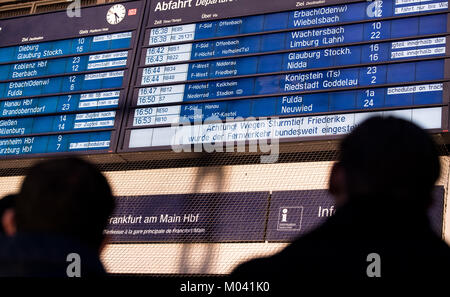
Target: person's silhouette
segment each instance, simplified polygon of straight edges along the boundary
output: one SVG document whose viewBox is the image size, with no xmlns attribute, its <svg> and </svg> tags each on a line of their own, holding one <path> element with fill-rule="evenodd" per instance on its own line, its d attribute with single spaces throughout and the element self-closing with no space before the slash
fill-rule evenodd
<svg viewBox="0 0 450 297">
<path fill-rule="evenodd" d="M 104 241 L 103 231 L 114 208 L 114 199 L 109 185 L 106 179 L 94 165 L 76 158 L 50 160 L 39 163 L 31 168 L 24 180 L 20 191 L 15 199 L 13 215 L 8 216 L 9 220 L 8 225 L 15 225 L 16 232 L 13 236 L 3 239 L 0 245 L 0 276 L 42 276 L 46 277 L 87 276 L 101 276 L 106 274 L 99 257 Z M 78 266 L 68 266 L 73 263 Z"/>
<path fill-rule="evenodd" d="M 283 276 L 286 285 L 296 285 L 299 280 L 310 279 L 322 280 L 326 279 L 347 278 L 360 279 L 379 276 L 390 279 L 407 278 L 445 278 L 450 276 L 450 249 L 444 241 L 431 230 L 426 213 L 431 203 L 433 187 L 440 174 L 440 164 L 436 146 L 430 135 L 411 122 L 391 117 L 385 118 L 375 117 L 366 121 L 354 129 L 341 143 L 339 160 L 334 166 L 330 176 L 329 190 L 334 197 L 338 208 L 334 215 L 315 230 L 299 238 L 279 253 L 271 257 L 256 259 L 241 265 L 232 273 L 232 277 L 259 279 Z M 286 268 L 290 271 L 289 275 L 285 274 Z"/>
<path fill-rule="evenodd" d="M 13 221 L 12 217 L 14 214 L 14 206 L 15 200 L 17 196 L 16 194 L 10 194 L 0 199 L 0 237 L 3 236 L 9 236 L 15 233 L 15 225 Z"/>
</svg>

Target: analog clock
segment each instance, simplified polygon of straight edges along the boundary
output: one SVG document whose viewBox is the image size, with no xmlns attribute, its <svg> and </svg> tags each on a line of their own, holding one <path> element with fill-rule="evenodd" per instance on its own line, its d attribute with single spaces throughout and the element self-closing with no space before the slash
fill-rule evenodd
<svg viewBox="0 0 450 297">
<path fill-rule="evenodd" d="M 108 10 L 106 18 L 109 24 L 115 25 L 116 24 L 120 23 L 124 18 L 126 14 L 126 7 L 121 4 L 117 4 L 113 6 Z"/>
</svg>

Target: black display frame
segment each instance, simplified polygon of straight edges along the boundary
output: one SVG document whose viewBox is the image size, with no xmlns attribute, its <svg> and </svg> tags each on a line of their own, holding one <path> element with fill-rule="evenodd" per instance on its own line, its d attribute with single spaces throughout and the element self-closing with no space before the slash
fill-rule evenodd
<svg viewBox="0 0 450 297">
<path fill-rule="evenodd" d="M 131 130 L 171 127 L 171 124 L 150 125 L 133 127 L 134 110 L 142 108 L 155 108 L 163 106 L 180 106 L 192 104 L 231 101 L 243 99 L 251 99 L 308 94 L 366 89 L 372 89 L 416 85 L 418 82 L 412 82 L 366 86 L 285 93 L 279 93 L 271 95 L 256 95 L 228 98 L 218 98 L 205 100 L 137 106 L 137 99 L 140 86 L 138 82 L 142 79 L 142 68 L 182 64 L 265 55 L 325 48 L 370 44 L 374 41 L 367 41 L 323 46 L 315 48 L 306 48 L 240 55 L 165 63 L 149 66 L 142 62 L 145 58 L 147 48 L 169 46 L 197 42 L 235 38 L 240 37 L 295 31 L 299 29 L 287 29 L 263 32 L 215 37 L 211 38 L 160 44 L 150 46 L 145 43 L 149 39 L 151 29 L 170 26 L 189 24 L 208 21 L 221 20 L 271 13 L 277 13 L 305 9 L 366 2 L 368 1 L 354 0 L 343 1 L 335 0 L 326 0 L 318 2 L 292 1 L 293 0 L 275 2 L 252 0 L 246 1 L 246 5 L 242 6 L 235 2 L 231 3 L 231 8 L 224 9 L 221 13 L 227 12 L 223 17 L 218 16 L 205 19 L 201 15 L 217 13 L 217 8 L 212 5 L 204 7 L 196 7 L 177 9 L 161 12 L 154 12 L 157 3 L 162 1 L 148 0 L 152 3 L 148 7 L 145 18 L 148 22 L 146 26 L 141 33 L 143 36 L 140 41 L 137 51 L 136 72 L 133 77 L 124 118 L 118 149 L 118 153 L 126 153 L 150 151 L 163 151 L 172 150 L 171 146 L 144 147 L 134 148 L 129 147 Z M 450 103 L 450 43 L 446 41 L 446 55 L 438 57 L 403 59 L 399 61 L 388 61 L 373 63 L 315 68 L 314 71 L 360 67 L 371 65 L 385 65 L 421 61 L 445 59 L 444 79 L 433 81 L 421 81 L 420 84 L 437 83 L 443 83 L 443 104 L 410 105 L 406 106 L 375 108 L 368 110 L 355 109 L 351 110 L 276 116 L 271 117 L 280 119 L 291 118 L 346 114 L 438 107 L 442 108 L 441 128 L 428 130 L 432 134 L 443 134 L 446 141 L 450 143 L 449 133 L 450 125 L 449 109 Z M 430 34 L 421 36 L 420 38 L 446 37 L 450 42 L 450 8 L 445 11 L 428 12 L 406 15 L 377 18 L 376 21 L 384 21 L 447 13 L 447 32 L 440 34 Z M 226 78 L 218 78 L 155 84 L 146 87 L 157 87 L 170 85 L 241 78 L 265 76 L 289 73 L 298 73 L 311 71 L 311 69 L 298 70 L 237 76 Z M 279 139 L 279 143 L 293 143 L 313 141 L 329 141 L 342 139 L 345 135 L 331 135 L 329 136 L 310 136 Z M 313 29 L 326 27 L 341 26 L 348 24 L 361 24 L 373 22 L 373 20 L 363 20 L 345 23 L 310 26 L 301 29 Z M 379 42 L 386 42 L 410 40 L 415 37 L 403 37 L 386 39 Z M 233 145 L 248 144 L 251 141 L 235 141 Z M 302 2 L 309 5 L 299 7 L 292 7 Z M 169 23 L 168 20 L 177 20 L 177 23 Z M 228 144 L 224 143 L 224 147 Z"/>
<path fill-rule="evenodd" d="M 80 29 L 70 27 L 71 33 L 57 29 L 43 39 L 20 42 L 14 40 L 3 43 L 0 48 L 7 47 L 58 41 L 69 39 L 82 38 L 128 32 L 132 31 L 133 35 L 128 48 L 119 50 L 129 52 L 126 66 L 110 69 L 83 71 L 72 73 L 57 74 L 20 79 L 13 81 L 23 81 L 27 80 L 89 74 L 119 71 L 124 71 L 122 86 L 118 88 L 110 88 L 37 95 L 33 96 L 25 96 L 10 98 L 1 98 L 0 102 L 13 100 L 32 99 L 44 97 L 54 97 L 64 95 L 75 95 L 85 93 L 92 93 L 113 91 L 120 91 L 119 103 L 117 107 L 101 108 L 93 110 L 58 112 L 39 115 L 27 115 L 1 118 L 1 120 L 43 117 L 61 115 L 81 114 L 114 111 L 116 112 L 113 128 L 87 129 L 72 131 L 66 131 L 18 135 L 0 136 L 0 139 L 11 139 L 58 135 L 64 135 L 93 133 L 111 131 L 110 147 L 106 149 L 93 150 L 22 154 L 16 155 L 0 155 L 0 160 L 26 159 L 60 157 L 64 157 L 76 155 L 96 155 L 116 153 L 118 144 L 120 140 L 120 132 L 124 116 L 124 110 L 127 104 L 127 98 L 135 63 L 136 51 L 143 25 L 143 16 L 146 10 L 147 0 L 129 0 L 112 3 L 105 3 L 81 8 L 81 16 L 88 10 L 93 10 L 91 19 L 94 26 L 99 26 L 100 22 L 98 15 L 101 10 L 106 17 L 106 11 L 111 7 L 119 3 L 125 6 L 127 10 L 136 8 L 136 26 L 131 28 L 125 22 L 121 24 L 109 25 L 108 31 L 82 33 Z M 66 9 L 57 11 L 45 12 L 31 15 L 6 18 L 0 20 L 0 29 L 5 22 L 13 25 L 17 24 L 33 31 L 33 22 L 44 21 L 41 27 L 50 26 L 46 22 L 51 23 L 56 29 L 58 24 L 57 15 L 61 20 L 66 13 Z M 109 50 L 81 53 L 76 55 L 72 54 L 36 59 L 23 60 L 14 63 L 26 63 L 44 60 L 51 60 L 76 56 L 84 56 L 117 52 L 117 48 Z M 78 22 L 80 26 L 86 26 L 82 18 L 72 18 Z M 93 27 L 87 29 L 96 31 L 100 29 Z M 28 27 L 24 26 L 27 22 L 32 23 Z M 13 62 L 7 62 L 0 65 L 11 64 Z M 16 38 L 22 38 L 17 34 Z M 114 31 L 114 26 L 118 26 Z"/>
</svg>

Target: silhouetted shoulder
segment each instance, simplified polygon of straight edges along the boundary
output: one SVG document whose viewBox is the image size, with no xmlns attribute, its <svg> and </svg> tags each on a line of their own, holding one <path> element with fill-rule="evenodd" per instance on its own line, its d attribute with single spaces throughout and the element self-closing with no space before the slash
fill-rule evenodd
<svg viewBox="0 0 450 297">
<path fill-rule="evenodd" d="M 318 228 L 296 240 L 274 256 L 252 260 L 237 267 L 232 274 L 233 278 L 250 279 L 275 279 L 279 281 L 294 282 L 299 279 L 358 279 L 363 280 L 369 277 L 367 271 L 368 267 L 372 262 L 370 255 L 375 254 L 380 257 L 381 269 L 381 275 L 386 279 L 410 279 L 433 278 L 441 279 L 450 277 L 450 247 L 436 235 L 426 223 L 426 219 L 408 221 L 403 217 L 397 218 L 392 214 L 386 213 L 384 217 L 380 218 L 377 209 L 371 212 L 364 208 L 350 206 L 342 209 Z"/>
</svg>

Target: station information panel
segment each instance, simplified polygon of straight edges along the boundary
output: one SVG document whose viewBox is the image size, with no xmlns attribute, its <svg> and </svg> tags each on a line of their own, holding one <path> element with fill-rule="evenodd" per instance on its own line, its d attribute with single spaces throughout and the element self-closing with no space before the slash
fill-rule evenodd
<svg viewBox="0 0 450 297">
<path fill-rule="evenodd" d="M 74 153 L 114 153 L 168 149 L 173 145 L 186 145 L 276 139 L 283 141 L 299 141 L 311 139 L 327 139 L 347 133 L 368 116 L 379 114 L 406 118 L 435 133 L 448 132 L 449 126 L 448 112 L 450 71 L 448 37 L 450 30 L 448 0 L 409 0 L 349 1 L 327 0 L 308 1 L 228 0 L 142 0 L 113 3 L 81 9 L 80 16 L 69 17 L 66 11 L 0 20 L 0 158 L 11 158 Z"/>
<path fill-rule="evenodd" d="M 241 0 L 200 1 L 151 1 L 143 39 L 137 52 L 137 69 L 124 125 L 123 151 L 134 151 L 171 146 L 269 139 L 296 141 L 314 138 L 321 139 L 348 132 L 363 119 L 375 114 L 391 114 L 414 121 L 426 129 L 441 131 L 448 129 L 448 93 L 449 67 L 447 58 L 448 46 L 448 1 L 414 0 L 351 1 L 278 1 Z"/>
<path fill-rule="evenodd" d="M 137 43 L 140 24 L 144 10 L 144 1 L 135 1 L 116 5 L 107 5 L 82 9 L 79 17 L 69 17 L 66 11 L 9 19 L 0 21 L 0 154 L 1 158 L 41 154 L 110 152 L 115 151 L 130 79 L 131 68 L 134 61 L 134 49 Z"/>
</svg>

